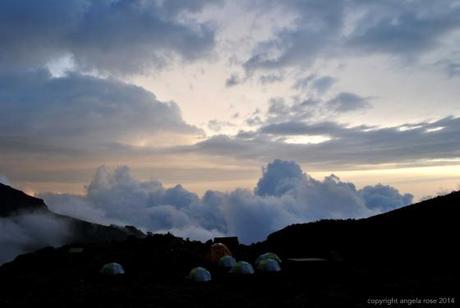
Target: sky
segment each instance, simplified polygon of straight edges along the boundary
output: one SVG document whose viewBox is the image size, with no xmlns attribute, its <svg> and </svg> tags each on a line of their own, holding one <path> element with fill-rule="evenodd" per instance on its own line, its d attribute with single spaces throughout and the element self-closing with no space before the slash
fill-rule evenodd
<svg viewBox="0 0 460 308">
<path fill-rule="evenodd" d="M 356 192 L 380 184 L 397 189 L 399 198 L 408 192 L 417 200 L 433 195 L 459 189 L 460 179 L 460 20 L 460 1 L 437 1 L 289 0 L 283 1 L 261 0 L 128 0 L 55 0 L 33 1 L 4 0 L 0 4 L 0 179 L 33 194 L 43 195 L 54 201 L 65 195 L 83 199 L 85 204 L 95 204 L 89 189 L 105 165 L 108 179 L 127 167 L 131 183 L 160 183 L 165 191 L 178 185 L 201 201 L 209 191 L 221 191 L 228 200 L 241 188 L 251 192 L 250 199 L 268 201 L 254 192 L 268 167 L 278 159 L 295 164 L 307 176 L 326 184 L 331 174 L 338 178 L 337 183 L 354 183 Z"/>
</svg>

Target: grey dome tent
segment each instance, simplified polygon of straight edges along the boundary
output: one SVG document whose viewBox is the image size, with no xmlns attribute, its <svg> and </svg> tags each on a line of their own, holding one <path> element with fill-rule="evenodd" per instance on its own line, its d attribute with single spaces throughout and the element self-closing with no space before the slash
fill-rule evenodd
<svg viewBox="0 0 460 308">
<path fill-rule="evenodd" d="M 231 268 L 236 264 L 236 261 L 234 257 L 230 256 L 224 256 L 219 259 L 218 265 L 221 267 L 230 269 Z"/>
<path fill-rule="evenodd" d="M 206 282 L 211 281 L 212 277 L 210 272 L 204 268 L 202 267 L 194 267 L 190 272 L 187 278 L 192 280 L 196 282 Z"/>
<path fill-rule="evenodd" d="M 107 275 L 118 275 L 125 274 L 124 268 L 118 263 L 114 263 L 114 262 L 112 263 L 108 263 L 103 266 L 100 271 L 100 273 Z"/>
<path fill-rule="evenodd" d="M 260 261 L 257 265 L 257 269 L 260 271 L 265 272 L 277 272 L 281 271 L 281 268 L 279 264 L 276 260 L 268 258 L 269 259 L 264 259 Z"/>
<path fill-rule="evenodd" d="M 249 263 L 245 261 L 239 261 L 231 268 L 230 273 L 239 274 L 254 274 L 255 271 L 254 270 L 253 266 Z"/>
<path fill-rule="evenodd" d="M 263 261 L 261 260 L 272 259 L 278 262 L 279 265 L 280 263 L 281 265 L 282 261 L 279 257 L 279 256 L 274 253 L 270 252 L 269 252 L 262 254 L 257 258 L 255 262 L 256 266 L 258 266 L 259 262 Z"/>
</svg>

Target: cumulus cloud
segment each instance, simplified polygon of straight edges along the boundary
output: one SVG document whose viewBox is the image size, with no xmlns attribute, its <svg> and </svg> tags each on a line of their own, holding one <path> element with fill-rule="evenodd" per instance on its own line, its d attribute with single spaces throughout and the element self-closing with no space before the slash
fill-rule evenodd
<svg viewBox="0 0 460 308">
<path fill-rule="evenodd" d="M 7 0 L 0 3 L 0 40 L 2 47 L 0 54 L 0 66 L 21 68 L 40 67 L 55 59 L 69 55 L 80 69 L 120 74 L 143 72 L 153 67 L 160 67 L 168 62 L 173 55 L 185 60 L 189 61 L 205 56 L 213 49 L 215 42 L 214 28 L 192 16 L 208 5 L 219 2 L 202 0 L 178 1 L 105 0 L 101 1 L 81 0 L 60 1 L 52 0 L 33 2 Z"/>
<path fill-rule="evenodd" d="M 94 178 L 88 186 L 84 196 L 64 195 L 48 193 L 40 195 L 46 202 L 52 211 L 96 222 L 135 225 L 147 231 L 158 232 L 172 232 L 178 235 L 205 240 L 216 235 L 238 235 L 243 242 L 248 243 L 264 239 L 268 234 L 290 224 L 311 221 L 324 218 L 339 218 L 364 217 L 408 204 L 413 200 L 410 194 L 402 195 L 394 188 L 382 185 L 372 186 L 359 190 L 351 183 L 343 182 L 333 174 L 322 181 L 316 180 L 304 173 L 296 162 L 276 160 L 267 165 L 254 191 L 239 189 L 229 192 L 207 191 L 201 198 L 180 185 L 167 189 L 159 181 L 140 181 L 133 178 L 126 166 L 112 171 L 104 167 L 99 168 Z"/>
<path fill-rule="evenodd" d="M 361 190 L 361 194 L 365 201 L 368 206 L 373 209 L 377 209 L 385 212 L 386 211 L 403 206 L 410 203 L 413 199 L 413 195 L 408 193 L 401 195 L 398 190 L 393 187 L 386 185 L 378 184 L 374 186 L 366 186 Z"/>
<path fill-rule="evenodd" d="M 65 244 L 72 234 L 68 226 L 64 221 L 58 220 L 49 215 L 39 214 L 24 214 L 6 218 L 0 218 L 0 264 L 10 261 L 18 255 L 24 253 L 46 246 L 59 246 Z"/>
</svg>

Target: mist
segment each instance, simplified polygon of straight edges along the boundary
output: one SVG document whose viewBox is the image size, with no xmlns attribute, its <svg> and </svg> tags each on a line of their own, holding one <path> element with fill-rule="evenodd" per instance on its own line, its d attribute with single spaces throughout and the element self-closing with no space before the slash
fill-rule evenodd
<svg viewBox="0 0 460 308">
<path fill-rule="evenodd" d="M 71 232 L 68 224 L 49 215 L 43 214 L 22 214 L 5 218 L 0 218 L 0 264 L 13 260 L 17 255 L 35 250 L 47 246 L 60 246 L 66 243 L 71 237 Z"/>
</svg>

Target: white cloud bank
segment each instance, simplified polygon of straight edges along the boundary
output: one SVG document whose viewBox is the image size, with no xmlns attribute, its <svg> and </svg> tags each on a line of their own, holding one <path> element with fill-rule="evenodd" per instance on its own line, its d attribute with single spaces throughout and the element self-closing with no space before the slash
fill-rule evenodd
<svg viewBox="0 0 460 308">
<path fill-rule="evenodd" d="M 321 181 L 314 179 L 302 171 L 298 164 L 292 161 L 275 160 L 267 165 L 254 191 L 239 189 L 229 192 L 207 191 L 201 198 L 179 185 L 166 189 L 159 181 L 140 181 L 133 178 L 130 174 L 129 168 L 125 166 L 112 171 L 104 167 L 98 169 L 84 196 L 48 193 L 40 195 L 54 212 L 101 223 L 131 224 L 155 233 L 168 231 L 180 236 L 203 240 L 218 235 L 237 235 L 243 243 L 247 243 L 262 240 L 270 233 L 290 224 L 311 221 L 326 218 L 355 218 L 368 216 L 403 206 L 412 203 L 412 195 L 399 193 L 395 188 L 379 184 L 375 186 L 367 186 L 359 191 L 352 183 L 344 182 L 332 174 Z"/>
</svg>

